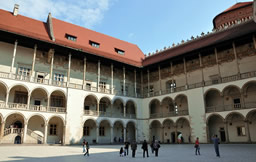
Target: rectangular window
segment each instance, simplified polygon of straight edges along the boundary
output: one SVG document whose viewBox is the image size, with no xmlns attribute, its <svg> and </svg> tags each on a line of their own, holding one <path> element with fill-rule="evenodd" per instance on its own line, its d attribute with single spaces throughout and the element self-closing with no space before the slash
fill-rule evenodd
<svg viewBox="0 0 256 162">
<path fill-rule="evenodd" d="M 233 98 L 234 108 L 241 108 L 240 98 L 235 98 L 234 100 Z"/>
<path fill-rule="evenodd" d="M 77 37 L 75 36 L 70 35 L 66 33 L 65 37 L 69 40 L 74 41 L 78 40 L 77 39 Z"/>
<path fill-rule="evenodd" d="M 31 69 L 23 67 L 19 67 L 18 72 L 19 75 L 24 76 L 30 76 L 31 70 Z"/>
<path fill-rule="evenodd" d="M 99 48 L 100 46 L 100 44 L 96 42 L 94 42 L 90 40 L 89 43 L 92 47 Z"/>
<path fill-rule="evenodd" d="M 171 80 L 167 82 L 167 88 L 169 89 L 176 88 L 176 81 L 175 80 Z"/>
<path fill-rule="evenodd" d="M 55 124 L 50 124 L 50 135 L 57 135 L 57 125 Z"/>
<path fill-rule="evenodd" d="M 103 127 L 99 127 L 99 136 L 105 136 L 105 128 Z"/>
<path fill-rule="evenodd" d="M 125 53 L 125 51 L 115 48 L 115 52 L 121 55 L 124 55 Z"/>
<path fill-rule="evenodd" d="M 14 103 L 28 104 L 27 103 L 28 96 L 27 92 L 15 91 L 14 99 Z"/>
<path fill-rule="evenodd" d="M 91 84 L 90 83 L 86 83 L 86 90 L 90 90 L 89 91 L 91 90 Z"/>
<path fill-rule="evenodd" d="M 243 126 L 239 126 L 241 127 L 237 127 L 237 135 L 240 136 L 245 136 L 246 135 L 245 131 L 245 127 Z"/>
<path fill-rule="evenodd" d="M 64 100 L 63 96 L 58 96 L 52 95 L 51 98 L 51 106 L 54 107 L 64 107 Z"/>
<path fill-rule="evenodd" d="M 65 81 L 64 80 L 64 75 L 62 74 L 55 73 L 54 76 L 54 81 L 61 82 Z"/>
<path fill-rule="evenodd" d="M 85 126 L 83 132 L 83 136 L 90 136 L 90 128 L 87 126 Z"/>
<path fill-rule="evenodd" d="M 99 84 L 100 92 L 105 92 L 106 88 L 106 82 L 101 81 Z"/>
</svg>

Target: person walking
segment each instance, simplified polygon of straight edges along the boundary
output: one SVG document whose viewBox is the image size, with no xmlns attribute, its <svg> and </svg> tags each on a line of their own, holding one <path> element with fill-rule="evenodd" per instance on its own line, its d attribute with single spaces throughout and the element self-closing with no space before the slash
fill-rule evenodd
<svg viewBox="0 0 256 162">
<path fill-rule="evenodd" d="M 200 155 L 200 149 L 199 142 L 199 138 L 197 136 L 195 143 L 195 147 L 196 151 L 195 149 L 195 155 L 198 155 L 196 154 Z"/>
<path fill-rule="evenodd" d="M 158 139 L 157 141 L 156 139 L 153 145 L 153 148 L 155 152 L 155 156 L 158 157 L 158 153 L 160 146 Z"/>
<path fill-rule="evenodd" d="M 85 153 L 85 149 L 86 141 L 85 138 L 82 143 L 83 149 L 83 153 Z"/>
<path fill-rule="evenodd" d="M 125 148 L 124 146 L 126 153 L 127 156 L 128 154 L 128 153 L 130 142 L 126 141 L 125 144 Z"/>
<path fill-rule="evenodd" d="M 136 151 L 137 147 L 137 144 L 135 140 L 134 140 L 131 145 L 132 155 L 133 158 L 135 158 Z"/>
<path fill-rule="evenodd" d="M 148 152 L 148 144 L 145 139 L 142 145 L 143 153 L 143 158 L 145 158 L 145 151 L 147 153 L 147 157 L 149 157 Z"/>
<path fill-rule="evenodd" d="M 178 143 L 181 144 L 182 142 L 182 137 L 183 139 L 182 134 L 181 132 L 178 136 Z"/>
<path fill-rule="evenodd" d="M 86 154 L 85 152 L 84 157 L 85 155 L 89 156 L 89 142 L 86 142 Z"/>
<path fill-rule="evenodd" d="M 219 148 L 219 139 L 217 135 L 215 135 L 214 137 L 213 135 L 212 141 L 213 141 L 216 154 L 217 157 L 220 157 Z"/>
</svg>

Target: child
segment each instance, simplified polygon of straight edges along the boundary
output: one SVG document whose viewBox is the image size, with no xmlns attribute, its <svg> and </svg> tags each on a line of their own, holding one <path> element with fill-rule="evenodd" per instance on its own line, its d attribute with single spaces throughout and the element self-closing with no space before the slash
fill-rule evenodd
<svg viewBox="0 0 256 162">
<path fill-rule="evenodd" d="M 199 143 L 199 139 L 198 136 L 195 142 L 195 146 L 196 150 L 195 151 L 195 155 L 198 155 L 196 154 L 200 155 L 200 150 Z"/>
<path fill-rule="evenodd" d="M 122 146 L 120 149 L 120 157 L 123 157 L 124 155 L 124 151 Z"/>
</svg>

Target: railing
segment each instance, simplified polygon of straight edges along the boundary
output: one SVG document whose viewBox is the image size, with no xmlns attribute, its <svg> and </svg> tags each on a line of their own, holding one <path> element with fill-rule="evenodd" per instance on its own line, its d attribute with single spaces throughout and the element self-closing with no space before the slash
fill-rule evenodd
<svg viewBox="0 0 256 162">
<path fill-rule="evenodd" d="M 161 112 L 162 113 L 158 113 L 150 114 L 150 118 L 158 118 L 169 117 L 178 116 L 182 116 L 189 115 L 188 110 L 180 110 L 176 112 L 175 111 L 163 113 Z"/>
<path fill-rule="evenodd" d="M 239 103 L 235 104 L 223 105 L 210 106 L 206 107 L 206 112 L 209 113 L 214 112 L 229 111 L 235 110 L 244 109 L 256 108 L 256 102 L 247 102 L 243 104 Z"/>
<path fill-rule="evenodd" d="M 53 80 L 52 83 L 52 85 L 57 86 L 63 87 L 67 87 L 67 83 L 66 82 L 58 81 Z"/>
<path fill-rule="evenodd" d="M 125 118 L 134 119 L 136 119 L 136 114 L 126 114 Z"/>
<path fill-rule="evenodd" d="M 58 112 L 62 113 L 66 112 L 66 108 L 64 107 L 49 107 L 48 111 L 51 112 Z"/>
<path fill-rule="evenodd" d="M 99 111 L 99 116 L 102 117 L 111 117 L 112 115 L 112 113 L 110 112 Z"/>
<path fill-rule="evenodd" d="M 6 136 L 10 134 L 19 134 L 23 133 L 23 128 L 8 128 L 4 130 L 4 136 Z"/>
<path fill-rule="evenodd" d="M 47 107 L 42 105 L 30 105 L 29 110 L 36 111 L 47 111 Z"/>
<path fill-rule="evenodd" d="M 70 83 L 69 82 L 68 87 L 78 89 L 83 89 L 83 85 L 81 84 Z"/>
<path fill-rule="evenodd" d="M 87 115 L 94 116 L 98 116 L 98 114 L 96 110 L 84 110 L 84 114 Z"/>
<path fill-rule="evenodd" d="M 43 142 L 44 138 L 40 135 L 36 133 L 29 129 L 27 129 L 27 134 L 33 138 L 39 141 Z"/>
<path fill-rule="evenodd" d="M 43 84 L 47 84 L 48 86 L 49 82 L 49 79 L 39 78 L 35 77 L 37 78 L 32 78 L 31 81 L 35 83 Z"/>
<path fill-rule="evenodd" d="M 0 108 L 5 108 L 6 107 L 5 102 L 0 102 Z"/>
<path fill-rule="evenodd" d="M 21 109 L 26 110 L 28 108 L 27 104 L 19 103 L 8 103 L 8 106 L 7 107 L 11 109 Z"/>
</svg>

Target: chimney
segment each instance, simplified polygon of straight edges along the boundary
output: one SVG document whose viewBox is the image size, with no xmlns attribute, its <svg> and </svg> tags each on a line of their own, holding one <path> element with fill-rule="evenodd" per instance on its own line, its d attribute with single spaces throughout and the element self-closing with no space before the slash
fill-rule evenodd
<svg viewBox="0 0 256 162">
<path fill-rule="evenodd" d="M 16 4 L 15 3 L 13 11 L 13 15 L 16 16 L 18 15 L 19 6 L 20 5 Z"/>
</svg>

